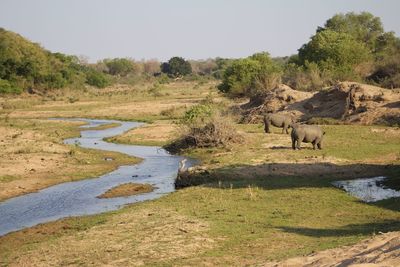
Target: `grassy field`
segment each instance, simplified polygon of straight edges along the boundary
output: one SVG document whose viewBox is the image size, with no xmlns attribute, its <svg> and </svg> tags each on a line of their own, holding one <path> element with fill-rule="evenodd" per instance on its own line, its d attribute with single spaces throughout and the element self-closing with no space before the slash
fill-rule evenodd
<svg viewBox="0 0 400 267">
<path fill-rule="evenodd" d="M 235 125 L 245 138 L 245 143 L 223 148 L 188 149 L 185 154 L 199 158 L 203 163 L 190 182 L 198 186 L 188 187 L 156 200 L 132 205 L 117 211 L 91 216 L 65 219 L 40 225 L 0 237 L 0 264 L 13 266 L 28 265 L 149 265 L 153 266 L 230 265 L 240 266 L 261 264 L 271 260 L 278 260 L 353 243 L 378 233 L 400 229 L 400 197 L 371 204 L 363 203 L 331 185 L 331 181 L 378 175 L 388 175 L 392 184 L 398 184 L 400 179 L 400 129 L 391 127 L 347 125 L 328 125 L 322 127 L 327 132 L 323 151 L 313 151 L 310 144 L 303 144 L 304 150 L 292 151 L 290 136 L 279 134 L 280 129 L 274 128 L 272 134 L 266 136 L 261 125 Z M 100 102 L 109 98 L 108 108 L 119 111 L 115 116 L 111 111 L 107 116 L 128 119 L 143 116 L 153 122 L 144 128 L 132 130 L 111 140 L 118 142 L 163 145 L 177 136 L 177 128 L 171 122 L 185 110 L 185 106 L 193 105 L 211 93 L 218 97 L 212 88 L 213 84 L 204 84 L 195 89 L 196 84 L 176 83 L 165 87 L 159 92 L 164 95 L 156 98 L 146 94 L 130 98 L 123 94 L 101 95 L 90 100 L 82 97 L 78 102 L 70 103 L 66 100 L 39 104 L 29 107 L 16 108 L 2 118 L 8 117 L 8 123 L 16 121 L 40 121 L 25 118 L 53 116 L 76 116 L 103 117 L 107 105 Z M 85 112 L 77 112 L 81 106 Z"/>
</svg>

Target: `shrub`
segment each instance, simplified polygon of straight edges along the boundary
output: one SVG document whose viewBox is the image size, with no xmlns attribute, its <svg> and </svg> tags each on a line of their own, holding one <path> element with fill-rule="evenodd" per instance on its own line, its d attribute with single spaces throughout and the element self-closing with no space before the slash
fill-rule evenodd
<svg viewBox="0 0 400 267">
<path fill-rule="evenodd" d="M 109 85 L 110 83 L 110 82 L 106 75 L 100 72 L 93 69 L 91 69 L 87 71 L 86 76 L 86 83 L 88 83 L 90 85 L 95 86 L 99 88 L 103 88 Z"/>
<path fill-rule="evenodd" d="M 400 88 L 400 51 L 394 55 L 381 61 L 376 67 L 375 71 L 368 77 L 368 79 L 386 88 Z"/>
<path fill-rule="evenodd" d="M 154 85 L 150 88 L 148 92 L 153 96 L 156 97 L 162 96 L 161 90 L 164 88 L 158 83 L 154 83 Z"/>
<path fill-rule="evenodd" d="M 114 75 L 125 76 L 129 74 L 129 73 L 133 73 L 135 69 L 135 63 L 131 60 L 124 58 L 116 58 L 112 59 L 108 59 L 104 60 L 105 65 L 107 66 L 108 72 L 109 74 Z"/>
<path fill-rule="evenodd" d="M 185 109 L 185 106 L 173 106 L 169 108 L 161 111 L 160 114 L 162 116 L 164 116 L 170 119 L 176 119 L 182 116 L 183 113 Z"/>
<path fill-rule="evenodd" d="M 214 113 L 213 107 L 209 104 L 208 103 L 206 104 L 202 104 L 196 105 L 187 110 L 181 120 L 181 124 L 188 125 L 205 123 Z"/>
<path fill-rule="evenodd" d="M 197 124 L 191 123 L 185 130 L 183 135 L 179 138 L 166 146 L 165 147 L 167 150 L 173 153 L 177 153 L 185 149 L 195 147 L 199 148 L 214 147 L 224 147 L 228 146 L 233 143 L 242 143 L 244 140 L 243 136 L 237 133 L 236 129 L 234 127 L 226 117 L 213 116 L 205 123 L 201 123 Z"/>
<path fill-rule="evenodd" d="M 22 93 L 22 89 L 16 86 L 12 85 L 9 81 L 1 79 L 0 80 L 0 94 L 18 94 Z"/>
</svg>

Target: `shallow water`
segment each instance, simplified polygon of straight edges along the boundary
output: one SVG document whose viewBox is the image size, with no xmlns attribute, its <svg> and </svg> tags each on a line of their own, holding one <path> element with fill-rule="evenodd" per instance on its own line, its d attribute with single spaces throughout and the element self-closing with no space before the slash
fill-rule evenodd
<svg viewBox="0 0 400 267">
<path fill-rule="evenodd" d="M 385 199 L 396 197 L 400 197 L 400 191 L 398 191 L 382 186 L 381 183 L 387 177 L 381 176 L 377 177 L 369 178 L 364 178 L 351 180 L 337 181 L 333 182 L 333 186 L 334 185 L 344 190 L 353 196 L 365 202 L 374 202 Z"/>
<path fill-rule="evenodd" d="M 171 155 L 162 148 L 153 146 L 141 146 L 109 143 L 102 140 L 104 138 L 118 135 L 128 130 L 143 125 L 143 123 L 108 120 L 68 119 L 88 122 L 81 128 L 94 127 L 110 123 L 120 123 L 118 127 L 102 130 L 86 130 L 81 132 L 81 137 L 64 140 L 65 144 L 74 144 L 84 147 L 118 152 L 144 159 L 140 164 L 129 166 L 122 166 L 111 172 L 96 178 L 59 184 L 33 193 L 10 199 L 0 203 L 0 235 L 2 235 L 41 223 L 47 222 L 70 216 L 77 216 L 94 214 L 117 209 L 123 205 L 157 198 L 174 191 L 174 180 L 177 174 L 179 163 L 184 157 Z M 156 187 L 153 192 L 127 197 L 104 199 L 96 198 L 106 191 L 118 185 L 130 182 L 147 183 Z M 185 165 L 190 166 L 196 162 L 189 158 Z"/>
</svg>

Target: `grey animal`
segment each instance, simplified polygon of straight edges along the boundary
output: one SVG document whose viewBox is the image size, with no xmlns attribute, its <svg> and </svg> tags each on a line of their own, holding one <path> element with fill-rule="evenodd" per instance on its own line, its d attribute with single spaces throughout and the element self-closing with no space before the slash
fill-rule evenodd
<svg viewBox="0 0 400 267">
<path fill-rule="evenodd" d="M 292 118 L 288 115 L 278 114 L 268 114 L 263 117 L 264 122 L 264 129 L 266 133 L 271 133 L 270 128 L 271 125 L 282 128 L 282 133 L 287 132 L 285 133 L 289 135 L 288 128 L 290 128 L 293 123 L 293 122 Z"/>
<path fill-rule="evenodd" d="M 305 125 L 293 124 L 292 127 L 291 137 L 292 141 L 292 148 L 295 149 L 300 149 L 301 145 L 301 142 L 310 143 L 312 143 L 313 147 L 315 150 L 317 145 L 318 149 L 322 149 L 322 145 L 323 137 L 325 133 L 319 126 L 313 125 Z"/>
</svg>

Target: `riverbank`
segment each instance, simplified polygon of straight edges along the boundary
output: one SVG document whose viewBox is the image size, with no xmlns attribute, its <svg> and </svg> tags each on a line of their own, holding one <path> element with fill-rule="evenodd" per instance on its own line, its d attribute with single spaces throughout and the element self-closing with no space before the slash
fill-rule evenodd
<svg viewBox="0 0 400 267">
<path fill-rule="evenodd" d="M 0 120 L 0 135 L 2 136 L 0 144 L 0 202 L 10 198 L 37 191 L 50 186 L 61 183 L 96 177 L 116 169 L 118 166 L 139 163 L 141 159 L 127 156 L 120 153 L 83 148 L 73 145 L 67 145 L 63 144 L 63 139 L 79 136 L 83 122 L 62 121 L 41 119 L 10 119 L 6 120 Z M 102 128 L 110 127 L 110 124 Z"/>
</svg>

